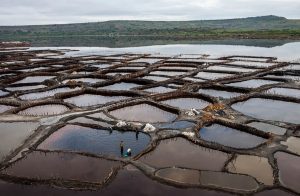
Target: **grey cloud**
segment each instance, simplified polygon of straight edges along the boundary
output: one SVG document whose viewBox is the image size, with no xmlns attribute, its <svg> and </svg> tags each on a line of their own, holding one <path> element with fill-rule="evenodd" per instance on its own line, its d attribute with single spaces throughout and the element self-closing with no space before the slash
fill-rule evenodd
<svg viewBox="0 0 300 196">
<path fill-rule="evenodd" d="M 144 20 L 196 20 L 207 19 L 230 18 L 264 15 L 270 15 L 270 14 L 282 16 L 289 18 L 300 18 L 300 1 L 298 0 L 210 0 L 189 0 L 185 1 L 179 0 L 153 0 L 149 1 L 133 0 L 61 0 L 57 1 L 49 0 L 0 0 L 0 25 L 44 24 L 86 22 L 113 20 L 123 20 L 127 19 Z"/>
</svg>

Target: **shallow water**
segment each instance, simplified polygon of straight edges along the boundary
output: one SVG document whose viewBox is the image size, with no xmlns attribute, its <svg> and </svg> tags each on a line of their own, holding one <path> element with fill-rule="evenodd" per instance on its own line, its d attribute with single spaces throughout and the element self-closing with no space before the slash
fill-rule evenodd
<svg viewBox="0 0 300 196">
<path fill-rule="evenodd" d="M 150 80 L 159 81 L 157 82 L 164 81 L 170 79 L 170 78 L 158 76 L 145 76 L 143 77 L 142 78 L 142 79 L 146 79 Z"/>
<path fill-rule="evenodd" d="M 100 196 L 116 196 L 124 194 L 134 196 L 154 196 L 152 195 L 161 196 L 169 195 L 176 196 L 180 196 L 184 195 L 195 196 L 203 195 L 208 196 L 219 196 L 232 195 L 227 193 L 204 189 L 196 188 L 180 188 L 171 186 L 154 181 L 145 176 L 144 174 L 137 170 L 130 170 L 124 169 L 119 171 L 115 179 L 107 186 L 102 189 L 94 191 L 80 191 L 70 190 L 58 188 L 54 188 L 49 186 L 41 185 L 22 185 L 9 183 L 0 181 L 0 192 L 6 195 L 15 195 L 34 196 L 38 195 L 51 196 L 55 195 L 58 196 Z"/>
<path fill-rule="evenodd" d="M 55 179 L 72 180 L 92 182 L 102 182 L 109 176 L 111 171 L 122 165 L 119 162 L 96 158 L 83 156 L 74 154 L 60 153 L 52 153 L 36 152 L 32 152 L 14 164 L 3 171 L 3 173 L 16 176 L 43 180 L 48 179 Z"/>
<path fill-rule="evenodd" d="M 19 97 L 24 100 L 30 100 L 39 99 L 47 97 L 53 96 L 58 93 L 72 92 L 73 91 L 79 90 L 81 89 L 77 87 L 73 89 L 65 87 L 67 88 L 59 88 L 47 91 L 34 93 L 26 94 L 25 94 Z"/>
<path fill-rule="evenodd" d="M 300 138 L 298 137 L 289 137 L 286 142 L 282 141 L 281 144 L 286 145 L 288 148 L 288 150 L 299 155 L 300 155 Z"/>
<path fill-rule="evenodd" d="M 273 171 L 271 166 L 269 163 L 267 158 L 255 156 L 243 155 L 238 155 L 237 157 L 228 164 L 227 168 L 229 172 L 234 173 L 246 174 L 254 177 L 259 181 L 267 185 L 273 185 Z"/>
<path fill-rule="evenodd" d="M 241 93 L 240 93 L 225 91 L 210 89 L 201 89 L 197 92 L 201 93 L 215 97 L 221 97 L 226 99 L 229 98 L 236 97 L 241 95 Z"/>
<path fill-rule="evenodd" d="M 158 87 L 157 87 L 145 89 L 142 91 L 145 91 L 153 93 L 165 93 L 175 91 L 176 89 L 166 87 L 160 86 Z"/>
<path fill-rule="evenodd" d="M 214 125 L 208 127 L 204 127 L 200 129 L 200 137 L 205 140 L 218 143 L 227 146 L 235 148 L 243 148 L 241 149 L 248 148 L 252 148 L 266 141 L 265 140 L 265 139 L 238 130 L 220 125 L 216 124 L 212 124 Z"/>
<path fill-rule="evenodd" d="M 275 158 L 277 159 L 277 163 L 279 168 L 279 174 L 280 180 L 283 184 L 283 185 L 288 187 L 294 190 L 299 192 L 300 190 L 299 182 L 300 180 L 300 157 L 292 155 L 287 153 L 282 152 L 279 152 L 275 153 Z"/>
<path fill-rule="evenodd" d="M 199 185 L 200 183 L 200 172 L 196 170 L 190 170 L 178 168 L 167 168 L 165 169 L 161 169 L 156 172 L 155 175 L 161 178 L 162 178 L 179 183 L 183 183 L 195 185 Z"/>
<path fill-rule="evenodd" d="M 0 113 L 2 113 L 14 108 L 16 107 L 4 105 L 0 105 Z"/>
<path fill-rule="evenodd" d="M 300 97 L 300 89 L 296 89 L 284 88 L 272 88 L 268 90 L 267 93 L 269 93 L 279 95 L 294 97 L 299 99 Z"/>
<path fill-rule="evenodd" d="M 174 98 L 176 99 L 171 99 L 164 101 L 162 101 L 162 103 L 175 107 L 177 107 L 181 109 L 186 109 L 186 110 L 194 108 L 197 109 L 202 109 L 209 105 L 209 103 L 203 100 L 196 98 Z"/>
<path fill-rule="evenodd" d="M 123 83 L 118 83 L 111 85 L 103 87 L 99 88 L 101 89 L 112 90 L 129 90 L 136 87 L 139 87 L 140 85 L 133 83 L 129 83 L 121 82 Z"/>
<path fill-rule="evenodd" d="M 200 72 L 194 77 L 199 77 L 203 79 L 212 80 L 223 78 L 227 77 L 234 76 L 234 74 L 216 73 L 210 72 Z"/>
<path fill-rule="evenodd" d="M 44 105 L 31 107 L 21 111 L 17 114 L 23 115 L 34 116 L 40 116 L 55 115 L 64 113 L 70 110 L 65 106 L 63 105 L 53 104 L 51 105 Z"/>
<path fill-rule="evenodd" d="M 189 121 L 176 121 L 172 123 L 157 124 L 158 127 L 162 129 L 183 129 L 190 128 L 196 125 L 194 124 L 196 123 L 193 123 Z"/>
<path fill-rule="evenodd" d="M 29 86 L 15 87 L 7 87 L 6 89 L 10 91 L 23 91 L 28 90 L 39 89 L 47 87 L 44 85 L 36 85 L 34 86 Z"/>
<path fill-rule="evenodd" d="M 0 161 L 6 156 L 13 150 L 20 146 L 26 139 L 28 137 L 35 132 L 33 131 L 40 125 L 36 122 L 15 122 L 11 123 L 5 122 L 1 122 L 0 125 Z"/>
<path fill-rule="evenodd" d="M 136 155 L 146 148 L 146 147 L 150 141 L 150 137 L 144 133 L 128 132 L 121 132 L 114 130 L 110 131 L 106 130 L 96 129 L 74 125 L 68 125 L 60 129 L 55 132 L 42 143 L 37 147 L 40 149 L 58 150 L 77 151 L 98 154 L 110 155 L 121 156 L 120 147 L 120 142 L 123 141 L 124 143 L 124 153 L 130 147 L 132 151 L 132 155 Z"/>
<path fill-rule="evenodd" d="M 220 65 L 222 66 L 217 65 L 215 66 L 211 66 L 206 69 L 209 70 L 213 70 L 224 71 L 239 72 L 245 73 L 246 72 L 253 72 L 259 70 L 257 69 L 249 69 L 241 67 L 235 67 L 227 65 Z"/>
<path fill-rule="evenodd" d="M 255 128 L 262 131 L 276 134 L 280 135 L 284 135 L 286 133 L 286 129 L 280 127 L 265 123 L 259 122 L 254 122 L 247 124 L 247 125 Z"/>
<path fill-rule="evenodd" d="M 85 94 L 81 95 L 65 99 L 64 101 L 75 105 L 79 107 L 83 107 L 96 105 L 105 104 L 111 102 L 113 102 L 123 100 L 128 98 L 129 97 L 119 96 L 108 96 L 96 95 L 88 94 Z"/>
<path fill-rule="evenodd" d="M 214 186 L 226 188 L 236 190 L 252 191 L 258 189 L 258 185 L 256 181 L 251 177 L 243 175 L 231 174 L 223 172 L 222 172 L 221 172 L 201 171 L 200 176 L 200 180 L 202 185 Z"/>
<path fill-rule="evenodd" d="M 260 87 L 264 85 L 275 84 L 279 82 L 267 80 L 253 79 L 252 79 L 250 80 L 240 82 L 225 84 L 228 86 L 238 87 L 247 88 L 256 88 Z"/>
<path fill-rule="evenodd" d="M 176 119 L 177 115 L 174 114 L 163 110 L 159 108 L 146 104 L 140 104 L 138 105 L 130 106 L 115 110 L 110 112 L 111 115 L 119 119 L 127 121 L 136 121 L 153 123 L 154 122 L 170 122 Z"/>
<path fill-rule="evenodd" d="M 247 115 L 257 118 L 267 120 L 271 120 L 280 121 L 298 124 L 300 123 L 300 105 L 296 103 L 288 102 L 273 100 L 257 98 L 253 98 L 243 102 L 237 103 L 232 105 L 232 108 Z"/>
<path fill-rule="evenodd" d="M 225 153 L 218 151 L 206 148 L 196 145 L 185 139 L 181 138 L 174 139 L 170 139 L 161 141 L 155 150 L 143 156 L 139 160 L 153 166 L 157 168 L 170 167 L 176 166 L 181 167 L 197 169 L 206 170 L 210 170 L 221 171 L 223 166 L 224 166 L 225 162 L 229 157 L 229 155 Z"/>
<path fill-rule="evenodd" d="M 27 77 L 21 80 L 14 83 L 13 84 L 28 83 L 40 83 L 46 80 L 54 78 L 56 76 L 31 76 Z"/>
</svg>

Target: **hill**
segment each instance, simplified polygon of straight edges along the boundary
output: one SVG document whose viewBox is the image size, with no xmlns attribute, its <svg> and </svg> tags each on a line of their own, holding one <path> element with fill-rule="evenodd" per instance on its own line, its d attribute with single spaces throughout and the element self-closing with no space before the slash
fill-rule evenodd
<svg viewBox="0 0 300 196">
<path fill-rule="evenodd" d="M 293 20 L 271 15 L 272 16 L 266 16 L 243 18 L 237 19 L 213 20 L 178 21 L 110 21 L 104 22 L 82 23 L 70 24 L 48 25 L 15 26 L 0 26 L 0 39 L 5 40 L 3 39 L 26 37 L 44 37 L 79 36 L 108 36 L 112 37 L 121 36 L 139 36 L 162 37 L 171 37 L 179 39 L 192 38 L 236 37 L 247 38 L 296 38 L 296 39 L 300 38 L 300 20 Z"/>
</svg>

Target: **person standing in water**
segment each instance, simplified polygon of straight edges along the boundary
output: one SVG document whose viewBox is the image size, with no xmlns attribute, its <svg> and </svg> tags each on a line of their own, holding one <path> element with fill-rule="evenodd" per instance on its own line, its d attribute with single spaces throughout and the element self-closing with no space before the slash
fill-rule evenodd
<svg viewBox="0 0 300 196">
<path fill-rule="evenodd" d="M 121 156 L 123 156 L 124 150 L 124 145 L 122 140 L 120 143 L 120 150 Z"/>
<path fill-rule="evenodd" d="M 129 157 L 132 155 L 130 147 L 127 151 L 126 156 Z"/>
</svg>

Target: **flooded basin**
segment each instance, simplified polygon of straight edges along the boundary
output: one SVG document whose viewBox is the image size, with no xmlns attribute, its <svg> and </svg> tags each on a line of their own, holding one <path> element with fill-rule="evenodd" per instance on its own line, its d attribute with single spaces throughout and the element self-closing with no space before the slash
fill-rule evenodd
<svg viewBox="0 0 300 196">
<path fill-rule="evenodd" d="M 296 89 L 284 88 L 272 88 L 268 90 L 267 93 L 269 93 L 277 95 L 289 96 L 291 97 L 300 98 L 300 89 Z"/>
<path fill-rule="evenodd" d="M 300 178 L 300 157 L 292 155 L 287 153 L 282 152 L 278 152 L 274 155 L 277 160 L 277 162 L 279 169 L 279 173 L 280 181 L 284 186 L 288 187 L 297 192 L 300 193 L 300 188 L 299 184 Z"/>
<path fill-rule="evenodd" d="M 240 112 L 250 116 L 256 118 L 267 120 L 270 120 L 279 121 L 298 124 L 300 123 L 300 104 L 289 102 L 280 101 L 267 99 L 256 98 L 252 98 L 244 102 L 240 102 L 232 105 L 232 108 Z"/>
<path fill-rule="evenodd" d="M 296 154 L 300 155 L 300 138 L 296 137 L 289 137 L 286 142 L 282 141 L 281 144 L 286 145 L 288 148 L 287 149 L 292 152 Z"/>
<path fill-rule="evenodd" d="M 219 151 L 206 148 L 194 144 L 187 140 L 183 138 L 177 138 L 175 139 L 170 139 L 161 141 L 155 150 L 143 156 L 139 160 L 152 166 L 158 168 L 171 167 L 175 166 L 180 167 L 196 169 L 207 170 L 221 171 L 225 163 L 229 157 L 229 154 L 224 153 Z"/>
<path fill-rule="evenodd" d="M 25 140 L 31 135 L 33 134 L 35 129 L 39 126 L 39 123 L 35 122 L 1 122 L 0 125 L 0 162 L 6 156 L 18 147 L 22 145 Z"/>
<path fill-rule="evenodd" d="M 252 177 L 248 176 L 235 174 L 231 174 L 223 172 L 202 171 L 201 170 L 200 177 L 200 181 L 202 185 L 225 188 L 234 190 L 249 191 L 253 191 L 259 188 L 259 187 L 256 181 Z"/>
<path fill-rule="evenodd" d="M 128 132 L 121 132 L 114 130 L 109 131 L 102 129 L 96 129 L 74 125 L 68 125 L 60 129 L 55 132 L 50 136 L 42 143 L 38 147 L 39 149 L 54 150 L 76 151 L 81 152 L 85 152 L 89 153 L 107 155 L 121 156 L 120 143 L 122 140 L 124 144 L 124 153 L 129 148 L 131 148 L 133 156 L 138 154 L 145 149 L 150 141 L 150 137 L 144 133 Z"/>
<path fill-rule="evenodd" d="M 0 105 L 0 113 L 2 113 L 14 108 L 16 107 L 5 105 Z"/>
<path fill-rule="evenodd" d="M 255 128 L 262 131 L 276 134 L 279 135 L 284 135 L 286 133 L 286 129 L 280 127 L 265 123 L 259 122 L 254 122 L 247 124 L 247 125 Z"/>
<path fill-rule="evenodd" d="M 72 180 L 87 182 L 95 182 L 100 183 L 106 180 L 106 178 L 110 177 L 112 171 L 115 170 L 123 164 L 115 161 L 111 161 L 103 159 L 96 158 L 73 154 L 63 153 L 47 153 L 35 151 L 27 155 L 22 159 L 18 161 L 11 166 L 5 169 L 2 173 L 13 176 L 31 178 L 41 180 L 53 179 Z"/>
<path fill-rule="evenodd" d="M 129 90 L 136 87 L 139 87 L 140 85 L 133 83 L 129 83 L 121 82 L 123 83 L 118 83 L 111 85 L 103 87 L 99 88 L 101 89 L 112 90 Z"/>
<path fill-rule="evenodd" d="M 65 106 L 63 105 L 53 104 L 51 105 L 44 105 L 31 107 L 21 111 L 17 114 L 31 116 L 40 116 L 55 115 L 64 113 L 70 110 Z"/>
<path fill-rule="evenodd" d="M 106 104 L 106 103 L 118 101 L 123 100 L 128 98 L 129 97 L 119 96 L 107 96 L 88 94 L 83 94 L 85 95 L 81 95 L 69 98 L 64 100 L 64 101 L 75 105 L 79 107 L 84 107 L 89 106 Z"/>
<path fill-rule="evenodd" d="M 177 115 L 174 114 L 161 109 L 154 106 L 152 106 L 148 104 L 141 104 L 137 105 L 131 106 L 115 110 L 110 112 L 110 114 L 118 119 L 129 121 L 150 122 L 148 123 L 159 122 L 170 122 L 176 119 Z"/>
<path fill-rule="evenodd" d="M 155 175 L 161 178 L 179 183 L 186 184 L 196 185 L 200 185 L 200 172 L 196 170 L 183 169 L 179 168 L 167 168 L 165 169 L 161 169 L 156 172 Z"/>
<path fill-rule="evenodd" d="M 41 83 L 46 80 L 54 78 L 56 76 L 31 76 L 27 77 L 21 80 L 14 83 L 13 84 L 29 83 Z"/>
<path fill-rule="evenodd" d="M 212 80 L 223 78 L 227 77 L 234 76 L 233 74 L 217 73 L 211 72 L 200 72 L 194 77 L 199 77 L 203 79 Z"/>
<path fill-rule="evenodd" d="M 145 89 L 144 90 L 144 91 L 154 93 L 165 93 L 175 91 L 176 89 L 169 88 L 167 87 L 160 86 L 158 87 L 151 88 Z"/>
<path fill-rule="evenodd" d="M 227 168 L 229 172 L 234 173 L 246 174 L 254 177 L 259 181 L 267 185 L 273 185 L 273 171 L 271 166 L 269 163 L 267 158 L 255 156 L 245 155 L 239 155 L 227 165 Z"/>
<path fill-rule="evenodd" d="M 260 87 L 264 85 L 275 84 L 279 82 L 267 80 L 256 79 L 252 79 L 250 80 L 240 82 L 225 84 L 228 86 L 236 87 L 249 88 L 256 88 Z"/>
<path fill-rule="evenodd" d="M 213 124 L 212 126 L 206 127 L 201 128 L 199 133 L 201 138 L 204 140 L 218 143 L 229 147 L 236 148 L 246 149 L 249 148 L 253 148 L 267 141 L 263 138 L 231 128 L 227 127 L 217 124 Z"/>
<path fill-rule="evenodd" d="M 182 109 L 188 110 L 189 109 L 195 108 L 196 109 L 202 109 L 209 105 L 209 103 L 203 100 L 196 98 L 174 98 L 176 99 L 171 99 L 164 101 L 162 101 L 162 103 L 175 107 Z"/>
<path fill-rule="evenodd" d="M 174 121 L 176 122 L 169 123 L 157 124 L 156 126 L 162 129 L 182 129 L 191 128 L 196 125 L 195 124 L 195 123 L 188 121 Z"/>
<path fill-rule="evenodd" d="M 197 92 L 201 93 L 215 97 L 219 97 L 227 99 L 230 98 L 236 97 L 242 95 L 241 93 L 240 93 L 225 91 L 210 89 L 201 89 Z"/>
<path fill-rule="evenodd" d="M 34 93 L 26 94 L 25 94 L 19 97 L 24 100 L 30 100 L 39 99 L 47 97 L 53 96 L 58 93 L 72 92 L 73 91 L 79 90 L 81 89 L 77 87 L 73 89 L 65 87 L 67 88 L 59 88 L 47 91 Z"/>
</svg>

